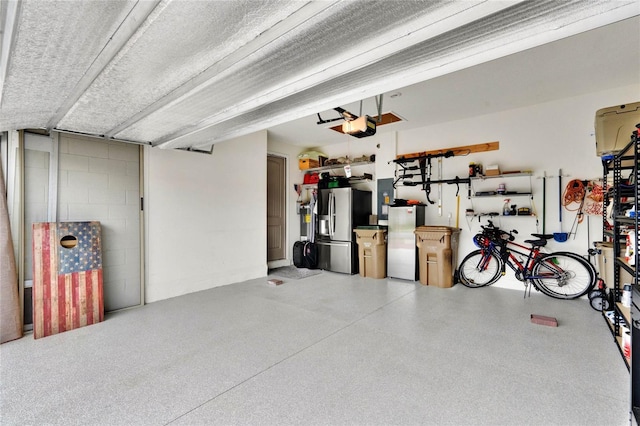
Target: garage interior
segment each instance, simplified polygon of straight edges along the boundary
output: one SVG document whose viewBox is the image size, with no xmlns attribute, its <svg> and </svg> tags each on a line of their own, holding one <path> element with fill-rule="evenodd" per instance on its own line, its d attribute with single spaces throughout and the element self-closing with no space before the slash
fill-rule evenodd
<svg viewBox="0 0 640 426">
<path fill-rule="evenodd" d="M 450 180 L 469 177 L 469 163 L 524 173 L 530 197 L 517 206 L 531 209 L 529 216 L 483 216 L 474 212 L 503 212 L 503 197 L 475 201 L 468 183 L 422 186 L 401 184 L 391 189 L 392 197 L 426 203 L 425 224 L 460 228 L 456 265 L 475 248 L 473 237 L 490 218 L 503 229 L 517 229 L 520 241 L 535 233 L 567 233 L 566 241 L 548 240 L 548 250 L 586 254 L 607 236 L 602 210 L 579 216 L 575 205 L 560 206 L 561 191 L 570 180 L 603 181 L 603 160 L 596 141 L 596 111 L 640 101 L 640 4 L 636 1 L 299 2 L 295 1 L 9 1 L 0 4 L 0 154 L 5 197 L 1 239 L 2 271 L 1 419 L 6 424 L 635 424 L 637 355 L 626 357 L 603 312 L 593 310 L 587 297 L 562 301 L 524 288 L 511 271 L 492 286 L 474 290 L 458 283 L 447 289 L 395 277 L 374 278 L 319 268 L 300 280 L 277 275 L 278 268 L 293 266 L 294 244 L 302 238 L 300 209 L 318 189 L 305 183 L 309 170 L 298 167 L 311 154 L 338 161 L 338 167 L 317 168 L 339 183 L 344 172 L 365 178 L 352 186 L 371 193 L 371 223 L 377 223 L 386 202 L 380 188 L 398 177 L 398 155 L 498 143 L 498 148 L 434 159 L 432 174 Z M 100 221 L 104 321 L 35 339 L 39 253 L 32 251 L 32 224 Z M 339 110 L 360 116 L 396 116 L 399 121 L 378 125 L 375 134 L 359 138 L 331 128 L 348 122 Z M 271 158 L 280 160 L 277 204 L 269 183 Z M 531 322 L 533 314 L 557 318 L 557 328 Z M 5 326 L 17 321 L 17 334 L 5 337 Z M 616 275 L 613 299 L 622 293 L 621 277 Z M 636 166 L 623 170 L 623 178 L 637 176 Z M 513 189 L 518 176 L 503 179 Z"/>
</svg>

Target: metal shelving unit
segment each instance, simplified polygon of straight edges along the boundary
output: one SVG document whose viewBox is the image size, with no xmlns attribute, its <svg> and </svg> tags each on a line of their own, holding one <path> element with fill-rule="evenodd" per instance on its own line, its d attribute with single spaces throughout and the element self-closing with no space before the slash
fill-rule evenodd
<svg viewBox="0 0 640 426">
<path fill-rule="evenodd" d="M 603 200 L 603 235 L 613 243 L 614 264 L 613 273 L 614 281 L 611 285 L 612 310 L 603 312 L 604 317 L 611 330 L 615 342 L 630 373 L 631 401 L 630 416 L 635 418 L 636 424 L 640 419 L 640 289 L 638 278 L 638 265 L 640 265 L 640 257 L 637 249 L 640 245 L 639 224 L 638 219 L 640 192 L 638 185 L 640 170 L 638 163 L 640 159 L 640 141 L 637 130 L 631 138 L 631 142 L 616 155 L 603 157 L 603 188 L 605 196 Z M 621 282 L 621 273 L 624 269 L 633 277 L 632 288 L 632 299 L 630 308 L 621 303 L 624 283 Z M 630 243 L 636 248 L 629 262 L 623 255 L 626 244 L 626 237 L 628 230 L 635 230 L 635 240 Z M 624 201 L 634 207 L 636 213 L 634 217 L 625 216 L 622 206 Z M 630 343 L 627 350 L 624 343 L 628 328 Z M 629 184 L 623 184 L 625 171 L 629 171 Z M 607 214 L 611 206 L 610 218 L 612 222 L 609 229 Z M 607 184 L 610 177 L 612 185 Z"/>
</svg>

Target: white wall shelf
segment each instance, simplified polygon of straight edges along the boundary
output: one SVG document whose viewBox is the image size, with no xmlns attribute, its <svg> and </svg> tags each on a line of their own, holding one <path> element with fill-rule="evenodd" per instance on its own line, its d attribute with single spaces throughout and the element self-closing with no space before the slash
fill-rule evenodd
<svg viewBox="0 0 640 426">
<path fill-rule="evenodd" d="M 471 201 L 471 204 L 475 215 L 485 216 L 487 212 L 500 211 L 500 217 L 518 217 L 527 218 L 536 217 L 533 207 L 533 195 L 531 177 L 533 173 L 527 172 L 519 172 L 515 173 L 509 173 L 487 176 L 483 175 L 479 176 L 471 176 L 468 197 Z M 525 215 L 502 215 L 504 203 L 497 204 L 498 200 L 504 200 L 509 199 L 509 206 L 516 204 L 516 209 L 525 207 L 530 209 L 531 214 Z M 497 187 L 503 185 L 500 189 Z"/>
<path fill-rule="evenodd" d="M 330 170 L 337 169 L 342 169 L 349 164 L 352 167 L 356 167 L 374 164 L 374 162 L 370 161 L 364 162 L 356 162 L 340 164 L 336 164 L 318 167 L 301 170 L 306 173 L 309 172 L 313 172 Z"/>
</svg>

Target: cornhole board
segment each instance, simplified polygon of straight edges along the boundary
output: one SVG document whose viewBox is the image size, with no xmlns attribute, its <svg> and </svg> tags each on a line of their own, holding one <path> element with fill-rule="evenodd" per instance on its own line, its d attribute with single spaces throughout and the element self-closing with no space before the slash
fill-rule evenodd
<svg viewBox="0 0 640 426">
<path fill-rule="evenodd" d="M 33 256 L 33 320 L 34 338 L 40 338 L 103 321 L 104 317 L 102 256 L 101 251 L 101 232 L 100 221 L 84 222 L 34 223 L 32 240 Z"/>
</svg>

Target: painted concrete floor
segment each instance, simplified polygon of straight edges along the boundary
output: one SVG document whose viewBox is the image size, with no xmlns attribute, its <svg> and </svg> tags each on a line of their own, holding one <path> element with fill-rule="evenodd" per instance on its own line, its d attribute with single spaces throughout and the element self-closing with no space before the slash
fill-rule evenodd
<svg viewBox="0 0 640 426">
<path fill-rule="evenodd" d="M 36 340 L 29 336 L 0 346 L 1 390 L 0 421 L 2 425 L 46 424 L 159 425 L 241 424 L 251 425 L 629 425 L 629 374 L 601 315 L 590 308 L 587 300 L 560 301 L 535 293 L 524 299 L 522 291 L 494 288 L 469 289 L 460 285 L 446 290 L 401 280 L 365 278 L 325 272 L 318 275 L 270 287 L 265 278 L 217 288 L 111 314 L 100 324 Z M 558 328 L 530 323 L 531 313 L 558 318 Z"/>
</svg>

